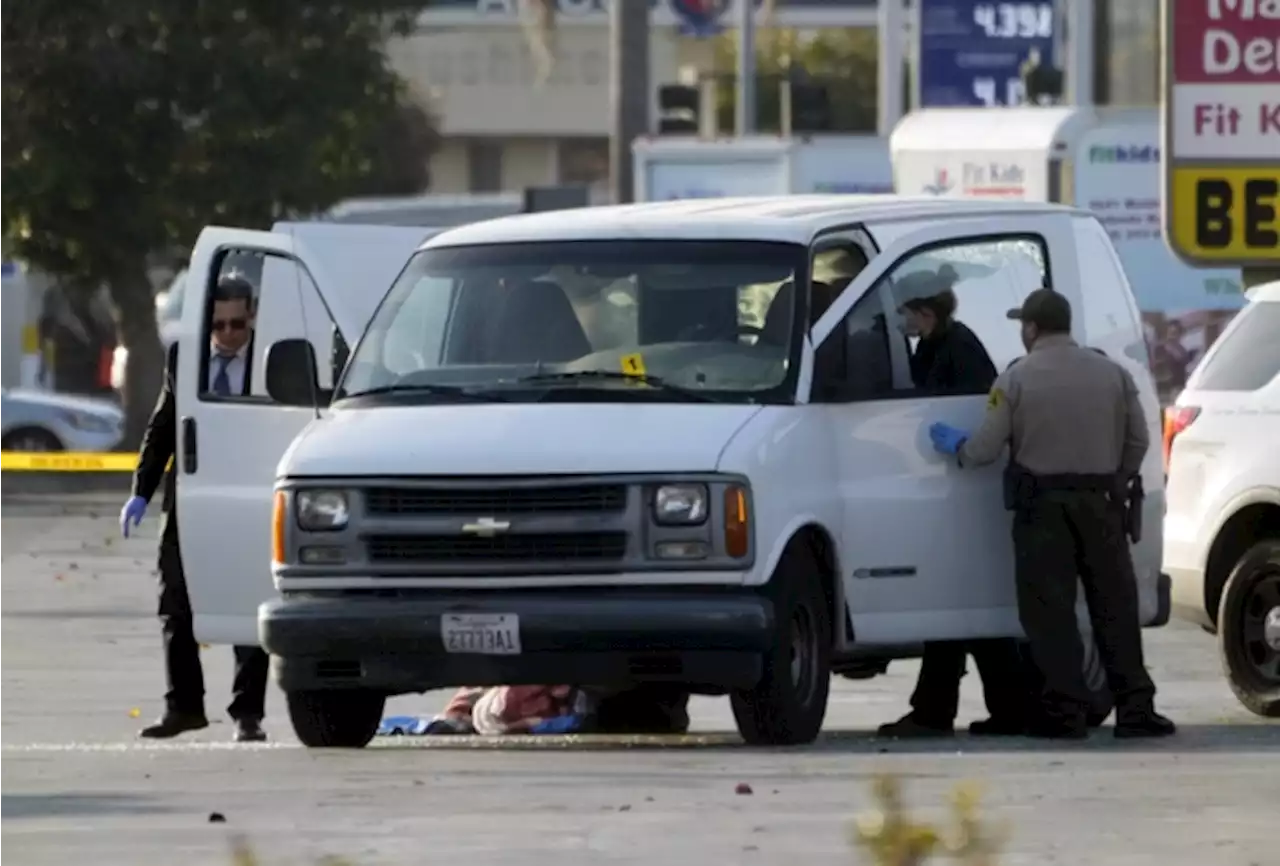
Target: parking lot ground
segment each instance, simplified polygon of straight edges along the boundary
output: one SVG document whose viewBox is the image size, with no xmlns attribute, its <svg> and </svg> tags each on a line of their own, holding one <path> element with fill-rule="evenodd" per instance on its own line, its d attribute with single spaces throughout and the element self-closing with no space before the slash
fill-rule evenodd
<svg viewBox="0 0 1280 866">
<path fill-rule="evenodd" d="M 986 814 L 1011 832 L 1000 866 L 1275 866 L 1280 863 L 1280 726 L 1247 714 L 1223 684 L 1211 637 L 1181 623 L 1146 632 L 1149 663 L 1160 689 L 1160 706 L 1182 725 L 1179 737 L 1157 743 L 1117 744 L 1106 727 L 1087 742 L 1062 746 L 1024 740 L 891 743 L 873 738 L 874 727 L 904 712 L 918 664 L 905 661 L 871 682 L 836 680 L 823 741 L 805 750 L 751 750 L 738 745 L 725 699 L 695 700 L 693 735 L 682 739 L 388 740 L 361 752 L 308 752 L 293 740 L 278 692 L 269 696 L 268 745 L 231 745 L 225 718 L 185 740 L 141 745 L 133 732 L 159 712 L 163 685 L 152 566 L 156 522 L 149 518 L 139 539 L 118 541 L 113 499 L 66 497 L 6 497 L 2 506 L 3 845 L 13 864 L 91 863 L 103 866 L 226 864 L 232 838 L 249 838 L 265 865 L 311 863 L 323 855 L 345 855 L 358 864 L 622 864 L 866 864 L 847 844 L 850 820 L 870 807 L 870 782 L 878 773 L 899 773 L 920 815 L 944 818 L 948 794 L 958 781 L 982 781 Z M 216 647 L 204 651 L 210 715 L 217 718 L 229 695 L 230 650 Z M 444 703 L 444 694 L 398 698 L 388 712 L 430 712 Z M 982 715 L 975 674 L 966 680 L 961 721 Z"/>
</svg>

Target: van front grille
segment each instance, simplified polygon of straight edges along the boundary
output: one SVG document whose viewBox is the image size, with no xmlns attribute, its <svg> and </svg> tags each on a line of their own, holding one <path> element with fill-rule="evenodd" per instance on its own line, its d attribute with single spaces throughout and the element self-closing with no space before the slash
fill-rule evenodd
<svg viewBox="0 0 1280 866">
<path fill-rule="evenodd" d="M 425 516 L 434 515 L 457 516 L 499 516 L 541 513 L 613 513 L 625 511 L 627 503 L 627 487 L 621 484 L 471 487 L 374 487 L 363 489 L 365 513 L 376 516 Z"/>
<path fill-rule="evenodd" d="M 627 536 L 626 532 L 597 532 L 500 535 L 491 537 L 455 535 L 369 535 L 365 540 L 368 559 L 374 563 L 427 564 L 434 565 L 562 561 L 573 562 L 606 562 L 622 560 L 626 552 Z"/>
</svg>

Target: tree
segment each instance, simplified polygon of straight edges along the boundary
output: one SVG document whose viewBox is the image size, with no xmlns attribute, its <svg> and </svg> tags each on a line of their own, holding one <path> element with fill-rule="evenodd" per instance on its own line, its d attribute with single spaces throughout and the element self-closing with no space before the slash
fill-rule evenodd
<svg viewBox="0 0 1280 866">
<path fill-rule="evenodd" d="M 130 352 L 124 394 L 128 417 L 126 442 L 137 442 L 164 370 L 146 267 L 148 256 L 189 246 L 206 223 L 264 227 L 280 216 L 313 214 L 350 195 L 417 192 L 426 187 L 426 160 L 435 143 L 433 125 L 386 64 L 383 48 L 389 35 L 406 29 L 422 0 L 349 0 L 338 5 L 289 0 L 100 0 L 71 4 L 48 0 L 5 0 L 2 61 L 3 161 L 3 234 L 16 256 L 83 293 L 108 287 L 121 341 Z"/>
<path fill-rule="evenodd" d="M 757 128 L 762 131 L 778 131 L 781 123 L 779 82 L 788 78 L 828 85 L 832 132 L 853 133 L 874 133 L 877 127 L 878 73 L 877 31 L 873 28 L 842 28 L 821 30 L 813 37 L 802 36 L 794 31 L 775 28 L 761 28 L 757 35 L 757 66 L 760 82 L 757 88 Z M 736 70 L 736 34 L 730 32 L 718 37 L 715 47 L 715 72 L 725 76 L 726 84 L 718 90 L 717 123 L 721 130 L 733 130 L 736 92 L 730 81 Z"/>
</svg>

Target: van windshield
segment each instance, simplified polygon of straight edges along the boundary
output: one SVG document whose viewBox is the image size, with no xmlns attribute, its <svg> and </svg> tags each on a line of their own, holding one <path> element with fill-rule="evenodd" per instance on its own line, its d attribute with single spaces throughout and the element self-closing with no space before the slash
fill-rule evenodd
<svg viewBox="0 0 1280 866">
<path fill-rule="evenodd" d="M 661 401 L 791 402 L 796 361 L 793 340 L 794 275 L 806 265 L 807 249 L 797 245 L 748 241 L 637 241 L 564 241 L 427 249 L 415 255 L 381 304 L 351 360 L 336 397 L 435 402 L 444 393 L 517 401 L 586 399 Z"/>
</svg>

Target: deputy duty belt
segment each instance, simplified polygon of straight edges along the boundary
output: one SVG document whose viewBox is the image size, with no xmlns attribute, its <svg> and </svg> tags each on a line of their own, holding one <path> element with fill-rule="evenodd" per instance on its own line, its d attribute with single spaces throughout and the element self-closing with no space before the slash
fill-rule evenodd
<svg viewBox="0 0 1280 866">
<path fill-rule="evenodd" d="M 1112 492 L 1116 490 L 1117 478 L 1116 474 L 1082 474 L 1071 473 L 1065 474 L 1034 475 L 1034 485 L 1037 491 L 1075 491 Z"/>
</svg>

